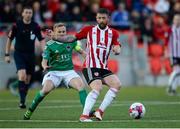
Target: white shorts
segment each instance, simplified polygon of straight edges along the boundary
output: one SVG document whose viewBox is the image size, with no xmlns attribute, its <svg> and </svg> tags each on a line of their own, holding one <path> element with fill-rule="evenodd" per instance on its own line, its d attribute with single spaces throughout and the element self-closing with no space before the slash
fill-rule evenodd
<svg viewBox="0 0 180 129">
<path fill-rule="evenodd" d="M 43 79 L 42 84 L 43 86 L 46 80 L 51 80 L 53 83 L 55 87 L 57 87 L 61 84 L 62 80 L 67 87 L 68 87 L 70 80 L 74 78 L 78 78 L 76 77 L 80 78 L 80 76 L 73 70 L 69 70 L 65 71 L 51 71 L 46 74 Z"/>
</svg>

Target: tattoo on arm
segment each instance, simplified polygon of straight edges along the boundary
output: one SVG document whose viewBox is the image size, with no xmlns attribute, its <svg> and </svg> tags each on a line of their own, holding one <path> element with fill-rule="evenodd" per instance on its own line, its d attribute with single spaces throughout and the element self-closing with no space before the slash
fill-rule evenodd
<svg viewBox="0 0 180 129">
<path fill-rule="evenodd" d="M 60 42 L 68 43 L 75 42 L 77 40 L 75 36 L 73 35 L 68 35 L 64 36 L 55 38 L 52 39 L 55 40 L 56 40 Z"/>
</svg>

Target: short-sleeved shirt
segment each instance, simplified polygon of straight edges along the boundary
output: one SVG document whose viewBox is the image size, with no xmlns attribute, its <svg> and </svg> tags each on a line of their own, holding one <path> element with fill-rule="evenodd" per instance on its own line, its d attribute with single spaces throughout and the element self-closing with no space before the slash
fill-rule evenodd
<svg viewBox="0 0 180 129">
<path fill-rule="evenodd" d="M 41 33 L 40 26 L 38 24 L 33 21 L 32 20 L 30 24 L 26 24 L 21 20 L 17 21 L 13 26 L 12 29 L 9 33 L 8 37 L 12 40 L 15 38 L 15 51 L 22 52 L 20 53 L 34 54 L 35 46 L 35 40 L 37 37 L 39 41 L 43 40 L 45 38 L 43 38 Z"/>
<path fill-rule="evenodd" d="M 108 26 L 104 29 L 100 29 L 98 25 L 94 26 L 89 26 L 85 27 L 79 32 L 75 35 L 78 40 L 87 38 L 86 52 L 87 54 L 86 59 L 84 65 L 87 68 L 95 68 L 108 69 L 107 66 L 107 62 L 111 49 L 113 45 L 120 45 L 120 42 L 118 41 L 119 35 L 117 31 L 113 29 Z"/>
<path fill-rule="evenodd" d="M 48 61 L 48 65 L 52 67 L 48 70 L 51 71 L 59 71 L 72 70 L 73 68 L 72 56 L 73 48 L 74 50 L 77 45 L 77 42 L 70 43 L 66 44 L 68 43 L 62 43 L 57 41 L 51 40 L 49 40 L 46 44 L 45 49 L 43 55 L 43 59 L 49 60 Z"/>
</svg>

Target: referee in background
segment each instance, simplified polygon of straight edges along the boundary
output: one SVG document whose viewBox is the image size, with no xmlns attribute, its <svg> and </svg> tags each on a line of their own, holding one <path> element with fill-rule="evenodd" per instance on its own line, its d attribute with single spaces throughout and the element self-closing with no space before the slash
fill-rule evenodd
<svg viewBox="0 0 180 129">
<path fill-rule="evenodd" d="M 14 58 L 17 70 L 18 78 L 18 86 L 20 98 L 20 102 L 19 107 L 23 109 L 24 108 L 26 108 L 25 101 L 26 101 L 26 97 L 30 83 L 31 78 L 34 72 L 35 66 L 35 43 L 36 37 L 41 43 L 42 49 L 45 44 L 44 38 L 42 37 L 40 27 L 36 22 L 32 21 L 33 12 L 32 7 L 28 6 L 26 6 L 23 8 L 22 15 L 22 20 L 17 21 L 13 26 L 11 30 L 8 35 L 7 43 L 6 44 L 5 57 L 5 61 L 8 63 L 10 63 L 10 49 L 12 41 L 15 37 L 15 45 Z"/>
</svg>

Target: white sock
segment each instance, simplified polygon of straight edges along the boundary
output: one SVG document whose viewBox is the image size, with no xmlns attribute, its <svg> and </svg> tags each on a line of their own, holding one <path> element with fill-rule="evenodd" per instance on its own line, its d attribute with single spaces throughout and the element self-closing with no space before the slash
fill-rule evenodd
<svg viewBox="0 0 180 129">
<path fill-rule="evenodd" d="M 89 114 L 93 107 L 99 95 L 99 92 L 95 90 L 91 90 L 93 91 L 89 92 L 89 94 L 88 94 L 86 99 L 85 104 L 83 111 L 83 115 L 88 115 L 89 117 Z"/>
<path fill-rule="evenodd" d="M 116 95 L 118 91 L 118 90 L 114 88 L 110 88 L 106 94 L 104 98 L 102 103 L 101 104 L 99 108 L 101 110 L 104 112 L 107 107 L 109 106 L 116 96 Z"/>
<path fill-rule="evenodd" d="M 173 71 L 170 76 L 169 79 L 168 85 L 171 86 L 172 86 L 172 85 L 177 73 L 176 71 Z"/>
<path fill-rule="evenodd" d="M 178 79 L 180 75 L 180 70 L 178 66 L 176 69 L 174 69 L 170 76 L 168 84 L 170 85 L 168 86 L 172 88 L 172 90 L 176 90 L 177 88 Z"/>
<path fill-rule="evenodd" d="M 177 75 L 174 79 L 174 81 L 173 81 L 171 86 L 172 90 L 176 90 L 177 88 L 178 83 L 177 85 L 178 80 L 178 76 Z M 180 73 L 179 72 L 179 74 L 180 74 Z"/>
</svg>

